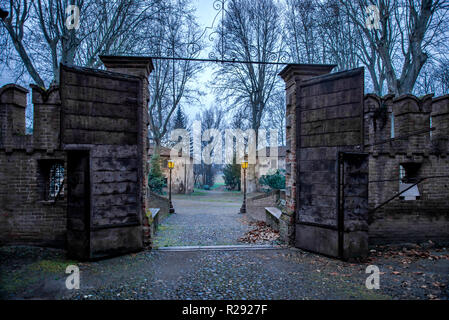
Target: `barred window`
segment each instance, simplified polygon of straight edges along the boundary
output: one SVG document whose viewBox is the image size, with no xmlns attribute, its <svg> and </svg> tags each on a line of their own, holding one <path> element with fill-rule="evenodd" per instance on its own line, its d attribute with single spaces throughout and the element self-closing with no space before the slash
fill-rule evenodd
<svg viewBox="0 0 449 320">
<path fill-rule="evenodd" d="M 48 190 L 47 200 L 55 200 L 58 196 L 63 195 L 64 172 L 64 166 L 59 163 L 55 163 L 51 165 L 49 173 Z"/>
<path fill-rule="evenodd" d="M 65 170 L 63 161 L 57 160 L 40 160 L 39 163 L 40 178 L 42 195 L 43 195 L 43 200 L 48 201 L 53 201 L 63 197 L 64 193 L 64 176 Z"/>
<path fill-rule="evenodd" d="M 405 169 L 401 164 L 399 167 L 399 177 L 400 183 L 403 183 L 403 181 L 406 175 Z"/>
<path fill-rule="evenodd" d="M 420 199 L 420 193 L 418 185 L 414 185 L 418 180 L 418 176 L 419 170 L 421 163 L 404 163 L 399 165 L 399 176 L 400 180 L 399 185 L 399 190 L 400 192 L 404 191 L 399 198 L 405 200 L 415 200 Z"/>
<path fill-rule="evenodd" d="M 399 167 L 399 172 L 400 182 L 403 183 L 414 183 L 418 181 L 419 171 L 421 164 L 419 163 L 401 163 Z"/>
<path fill-rule="evenodd" d="M 395 137 L 394 124 L 394 119 L 395 121 L 394 115 L 395 114 L 391 113 L 391 126 L 390 137 L 393 138 Z"/>
</svg>

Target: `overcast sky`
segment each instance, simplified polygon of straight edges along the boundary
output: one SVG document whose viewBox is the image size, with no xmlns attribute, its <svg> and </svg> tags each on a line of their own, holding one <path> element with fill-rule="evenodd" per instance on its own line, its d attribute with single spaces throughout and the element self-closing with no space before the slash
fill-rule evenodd
<svg viewBox="0 0 449 320">
<path fill-rule="evenodd" d="M 212 73 L 213 71 L 211 63 L 205 63 L 205 68 L 198 76 L 198 85 L 207 95 L 201 98 L 201 102 L 198 106 L 193 106 L 185 107 L 184 110 L 189 115 L 192 120 L 195 114 L 201 110 L 201 108 L 208 107 L 214 102 L 215 97 L 208 83 L 212 80 Z M 214 0 L 194 0 L 194 4 L 197 8 L 197 12 L 198 22 L 202 28 L 211 27 L 213 22 L 214 18 L 218 12 L 213 8 L 213 4 Z M 208 42 L 209 47 L 204 49 L 201 55 L 202 58 L 208 58 L 208 54 L 212 49 Z M 208 41 L 208 33 L 205 40 Z M 210 29 L 206 30 L 209 34 Z M 217 24 L 218 20 L 214 22 Z"/>
<path fill-rule="evenodd" d="M 191 119 L 204 107 L 210 106 L 214 100 L 214 96 L 207 83 L 212 79 L 212 67 L 210 63 L 206 63 L 204 71 L 197 75 L 196 83 L 207 95 L 201 98 L 201 102 L 194 105 L 189 105 L 184 107 L 185 111 Z M 218 11 L 213 8 L 213 0 L 193 0 L 193 3 L 197 10 L 198 23 L 202 28 L 211 27 L 214 18 Z M 5 70 L 0 74 L 0 86 L 15 82 L 15 77 Z M 203 50 L 201 57 L 207 57 L 212 47 L 208 47 Z M 207 36 L 205 40 L 209 40 Z"/>
</svg>

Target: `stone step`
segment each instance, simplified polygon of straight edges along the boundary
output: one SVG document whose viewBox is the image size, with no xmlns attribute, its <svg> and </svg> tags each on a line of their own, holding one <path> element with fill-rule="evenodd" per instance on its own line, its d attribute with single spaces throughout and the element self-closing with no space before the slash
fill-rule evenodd
<svg viewBox="0 0 449 320">
<path fill-rule="evenodd" d="M 214 246 L 184 246 L 162 247 L 153 250 L 162 251 L 227 251 L 250 250 L 269 250 L 286 248 L 286 246 L 261 245 L 260 245 L 218 245 Z"/>
<path fill-rule="evenodd" d="M 282 211 L 279 209 L 275 207 L 265 207 L 265 209 L 266 213 L 271 215 L 277 219 L 278 220 L 279 220 L 282 214 Z"/>
</svg>

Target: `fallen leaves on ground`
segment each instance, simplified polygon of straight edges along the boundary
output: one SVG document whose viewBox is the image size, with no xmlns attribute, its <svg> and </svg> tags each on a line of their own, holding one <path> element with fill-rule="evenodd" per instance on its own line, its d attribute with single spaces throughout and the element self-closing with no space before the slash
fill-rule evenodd
<svg viewBox="0 0 449 320">
<path fill-rule="evenodd" d="M 424 259 L 433 260 L 437 260 L 444 259 L 449 260 L 449 255 L 445 254 L 434 254 L 434 252 L 441 252 L 441 249 L 434 249 L 426 248 L 416 245 L 415 248 L 409 248 L 411 249 L 404 248 L 400 249 L 380 248 L 380 250 L 370 250 L 370 255 L 371 260 L 376 257 L 393 258 L 397 257 L 401 259 L 403 265 L 410 264 L 413 260 Z M 434 244 L 430 241 L 428 241 L 430 245 Z"/>
<path fill-rule="evenodd" d="M 434 282 L 433 285 L 434 286 L 439 288 L 443 288 L 447 286 L 445 285 L 447 284 L 441 283 L 437 281 L 438 282 Z"/>
<path fill-rule="evenodd" d="M 263 221 L 256 222 L 250 222 L 249 225 L 255 227 L 246 233 L 243 237 L 239 238 L 239 242 L 247 243 L 251 243 L 270 242 L 278 240 L 279 236 L 279 232 L 274 230 L 270 227 Z"/>
</svg>

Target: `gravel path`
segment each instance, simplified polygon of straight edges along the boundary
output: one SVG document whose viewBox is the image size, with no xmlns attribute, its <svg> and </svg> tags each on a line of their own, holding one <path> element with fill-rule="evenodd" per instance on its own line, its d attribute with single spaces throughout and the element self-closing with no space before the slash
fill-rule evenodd
<svg viewBox="0 0 449 320">
<path fill-rule="evenodd" d="M 240 250 L 236 251 L 212 250 L 178 252 L 163 250 L 146 251 L 96 262 L 82 263 L 67 260 L 63 250 L 22 246 L 0 246 L 0 299 L 311 299 L 449 299 L 449 250 L 427 242 L 421 246 L 411 245 L 396 248 L 386 247 L 371 248 L 370 256 L 361 263 L 349 263 L 292 248 L 279 248 L 268 250 Z M 190 196 L 175 196 L 174 205 L 178 213 L 169 217 L 159 230 L 154 243 L 160 247 L 172 246 L 225 245 L 241 244 L 237 240 L 251 228 L 238 212 L 241 204 L 241 195 L 232 193 L 208 192 Z M 66 275 L 65 270 L 68 265 L 77 265 L 81 271 L 80 290 L 68 290 L 65 286 Z M 368 290 L 364 284 L 367 278 L 366 269 L 368 265 L 376 265 L 380 271 L 380 290 Z"/>
<path fill-rule="evenodd" d="M 242 244 L 237 240 L 251 229 L 246 220 L 246 216 L 238 214 L 242 203 L 242 197 L 241 193 L 229 192 L 202 191 L 197 192 L 192 195 L 175 195 L 172 202 L 177 213 L 170 216 L 159 226 L 154 243 L 155 247 L 180 246 L 199 246 L 222 245 L 231 245 Z"/>
<path fill-rule="evenodd" d="M 432 260 L 419 258 L 404 266 L 402 261 L 403 257 L 373 254 L 368 261 L 361 263 L 352 263 L 344 262 L 295 249 L 254 250 L 234 251 L 206 251 L 174 252 L 153 250 L 90 263 L 80 263 L 64 260 L 64 251 L 26 247 L 0 247 L 1 266 L 0 271 L 0 299 L 184 299 L 435 299 L 449 299 L 448 282 L 449 259 Z M 75 264 L 79 266 L 81 274 L 80 289 L 72 291 L 65 289 L 65 267 L 69 264 Z M 366 267 L 371 264 L 376 264 L 381 270 L 380 290 L 369 290 L 365 287 Z M 447 256 L 449 250 L 445 249 L 436 253 Z"/>
</svg>

